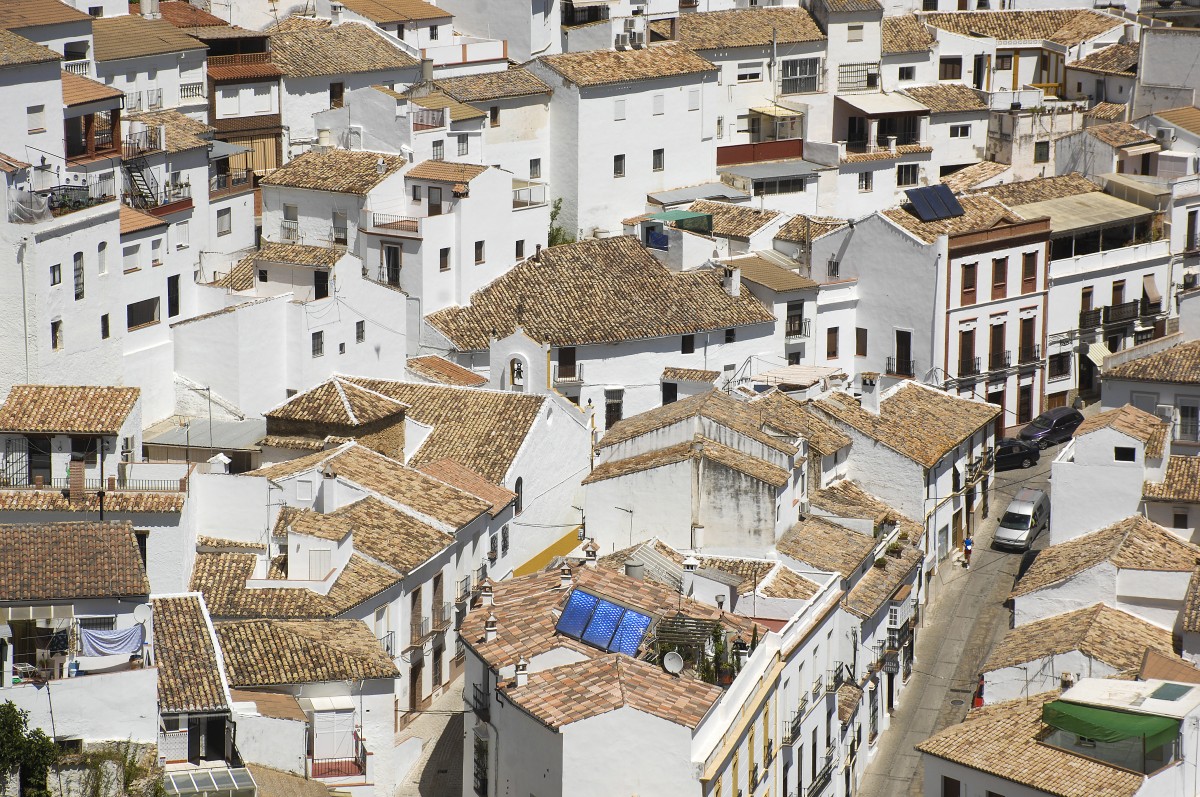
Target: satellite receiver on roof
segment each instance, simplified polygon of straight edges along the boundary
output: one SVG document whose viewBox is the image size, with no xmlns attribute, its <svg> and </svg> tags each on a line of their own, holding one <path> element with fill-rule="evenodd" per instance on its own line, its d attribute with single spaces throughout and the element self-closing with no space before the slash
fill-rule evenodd
<svg viewBox="0 0 1200 797">
<path fill-rule="evenodd" d="M 665 670 L 669 673 L 674 675 L 678 675 L 684 670 L 684 661 L 681 655 L 673 650 L 664 655 L 662 664 Z"/>
<path fill-rule="evenodd" d="M 152 610 L 150 606 L 145 604 L 140 604 L 135 607 L 133 612 L 135 620 L 140 624 L 144 624 L 152 618 Z"/>
</svg>

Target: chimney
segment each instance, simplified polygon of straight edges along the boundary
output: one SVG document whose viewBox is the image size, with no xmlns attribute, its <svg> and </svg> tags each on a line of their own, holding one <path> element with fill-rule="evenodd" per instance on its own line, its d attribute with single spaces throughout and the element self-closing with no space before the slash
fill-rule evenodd
<svg viewBox="0 0 1200 797">
<path fill-rule="evenodd" d="M 637 560 L 630 559 L 625 562 L 625 576 L 639 580 L 643 580 L 644 576 L 644 564 Z"/>
<path fill-rule="evenodd" d="M 724 289 L 730 296 L 735 297 L 740 296 L 741 282 L 741 272 L 740 267 L 726 266 L 724 275 L 723 284 Z"/>
<path fill-rule="evenodd" d="M 562 590 L 567 590 L 571 588 L 572 582 L 571 570 L 569 566 L 564 563 L 559 570 L 560 578 L 559 588 Z"/>
<path fill-rule="evenodd" d="M 535 245 L 535 252 L 533 258 L 532 258 L 534 262 L 540 262 L 541 255 L 542 249 L 542 245 L 539 243 Z"/>
<path fill-rule="evenodd" d="M 331 130 L 327 128 L 318 129 L 318 145 L 325 148 L 329 148 L 332 144 L 332 137 Z"/>
<path fill-rule="evenodd" d="M 585 566 L 595 568 L 598 562 L 598 544 L 593 540 L 588 540 L 583 547 L 585 558 Z"/>
<path fill-rule="evenodd" d="M 497 638 L 498 630 L 497 621 L 494 614 L 489 613 L 484 626 L 484 641 L 489 642 L 493 641 Z"/>
<path fill-rule="evenodd" d="M 494 605 L 494 593 L 490 581 L 485 581 L 481 588 L 481 605 L 490 607 Z"/>
<path fill-rule="evenodd" d="M 421 71 L 421 81 L 427 84 L 433 82 L 433 59 L 423 58 L 420 65 Z"/>
<path fill-rule="evenodd" d="M 526 686 L 528 682 L 528 674 L 527 670 L 528 664 L 525 658 L 522 655 L 515 667 L 515 686 L 518 688 Z"/>
<path fill-rule="evenodd" d="M 879 374 L 876 372 L 864 372 L 861 376 L 862 390 L 861 405 L 862 409 L 876 416 L 880 415 L 879 380 Z"/>
<path fill-rule="evenodd" d="M 695 557 L 689 556 L 683 562 L 683 573 L 681 585 L 681 594 L 690 597 L 693 592 L 695 573 L 700 563 Z"/>
<path fill-rule="evenodd" d="M 380 175 L 384 174 L 385 170 L 385 163 L 382 157 L 379 157 L 376 162 L 376 173 Z"/>
<path fill-rule="evenodd" d="M 159 6 L 159 0 L 142 0 L 140 7 L 142 16 L 147 19 L 159 19 L 161 16 Z"/>
</svg>

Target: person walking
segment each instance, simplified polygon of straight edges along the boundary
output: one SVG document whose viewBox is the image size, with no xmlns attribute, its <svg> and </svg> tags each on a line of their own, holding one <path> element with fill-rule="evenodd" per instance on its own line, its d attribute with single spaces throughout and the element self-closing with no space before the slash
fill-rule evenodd
<svg viewBox="0 0 1200 797">
<path fill-rule="evenodd" d="M 965 567 L 968 571 L 970 569 L 971 557 L 973 549 L 973 539 L 968 531 L 968 533 L 963 543 L 964 553 L 964 561 Z"/>
</svg>

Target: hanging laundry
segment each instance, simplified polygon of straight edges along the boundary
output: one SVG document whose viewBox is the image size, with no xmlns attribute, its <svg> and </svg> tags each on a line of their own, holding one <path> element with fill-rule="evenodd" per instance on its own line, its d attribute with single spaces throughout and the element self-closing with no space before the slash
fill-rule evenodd
<svg viewBox="0 0 1200 797">
<path fill-rule="evenodd" d="M 82 654 L 86 656 L 101 656 L 119 654 L 123 653 L 128 654 L 137 653 L 141 651 L 143 640 L 143 626 L 135 625 L 129 628 L 108 631 L 80 628 L 80 641 Z"/>
<path fill-rule="evenodd" d="M 50 655 L 67 654 L 69 645 L 69 631 L 66 629 L 53 632 L 48 645 Z"/>
</svg>

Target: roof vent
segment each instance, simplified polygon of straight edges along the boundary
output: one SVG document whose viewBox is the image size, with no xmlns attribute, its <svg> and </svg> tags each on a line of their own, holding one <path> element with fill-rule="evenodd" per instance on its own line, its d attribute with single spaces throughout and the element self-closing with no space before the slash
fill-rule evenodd
<svg viewBox="0 0 1200 797">
<path fill-rule="evenodd" d="M 625 576 L 639 580 L 644 580 L 645 565 L 640 561 L 631 559 L 625 562 Z"/>
<path fill-rule="evenodd" d="M 484 642 L 490 642 L 495 640 L 498 634 L 498 625 L 494 614 L 489 613 L 484 625 Z"/>
<path fill-rule="evenodd" d="M 560 589 L 567 590 L 571 588 L 572 582 L 571 569 L 565 562 L 560 569 Z"/>
<path fill-rule="evenodd" d="M 515 667 L 515 686 L 519 688 L 527 685 L 528 681 L 528 663 L 522 655 Z"/>
<path fill-rule="evenodd" d="M 480 591 L 481 597 L 481 604 L 484 606 L 490 606 L 494 605 L 494 593 L 490 582 L 485 581 L 481 587 Z"/>
<path fill-rule="evenodd" d="M 380 175 L 384 174 L 385 170 L 385 164 L 384 159 L 381 157 L 376 160 L 376 172 Z"/>
</svg>

